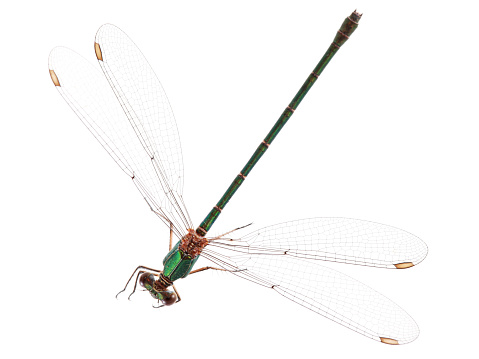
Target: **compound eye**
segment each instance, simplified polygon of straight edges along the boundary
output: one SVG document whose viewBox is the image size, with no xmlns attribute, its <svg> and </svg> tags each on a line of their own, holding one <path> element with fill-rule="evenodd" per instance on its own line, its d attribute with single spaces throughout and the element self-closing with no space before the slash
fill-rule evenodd
<svg viewBox="0 0 479 359">
<path fill-rule="evenodd" d="M 155 280 L 154 274 L 146 272 L 142 274 L 139 279 L 139 284 L 143 287 L 147 289 L 152 287 Z"/>
<path fill-rule="evenodd" d="M 177 301 L 177 295 L 172 291 L 162 291 L 164 292 L 160 292 L 160 293 L 162 297 L 161 301 L 164 305 L 169 306 L 173 304 Z"/>
</svg>

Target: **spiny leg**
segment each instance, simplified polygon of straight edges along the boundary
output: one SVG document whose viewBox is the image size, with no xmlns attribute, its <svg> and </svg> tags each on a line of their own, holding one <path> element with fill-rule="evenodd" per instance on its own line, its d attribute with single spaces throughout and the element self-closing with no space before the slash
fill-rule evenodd
<svg viewBox="0 0 479 359">
<path fill-rule="evenodd" d="M 175 286 L 174 285 L 173 283 L 172 286 L 177 296 L 177 300 L 176 302 L 177 304 L 180 300 L 181 302 L 181 298 Z"/>
<path fill-rule="evenodd" d="M 247 270 L 246 268 L 242 269 L 231 270 L 222 268 L 219 268 L 207 266 L 205 267 L 203 267 L 190 272 L 188 275 L 195 273 L 198 273 L 209 269 L 223 271 L 229 272 L 231 273 L 243 271 Z"/>
<path fill-rule="evenodd" d="M 135 280 L 135 284 L 133 290 L 130 294 L 127 299 L 130 300 L 130 297 L 136 292 L 137 282 L 138 284 L 138 279 L 141 274 L 146 273 L 146 272 L 141 270 L 140 272 L 139 270 Z"/>
<path fill-rule="evenodd" d="M 135 274 L 139 269 L 144 269 L 159 273 L 162 271 L 151 268 L 143 266 L 138 266 L 134 271 L 127 282 L 125 286 L 121 291 L 117 293 L 116 298 L 117 298 L 119 294 L 125 291 L 131 280 Z M 136 282 L 135 284 L 135 289 L 136 287 Z M 130 295 L 131 297 L 131 294 Z"/>
<path fill-rule="evenodd" d="M 203 267 L 190 272 L 188 275 L 190 275 L 194 273 L 196 273 L 210 269 L 222 271 L 226 271 L 230 272 L 228 270 L 220 268 L 212 267 L 206 266 L 208 267 Z"/>
</svg>

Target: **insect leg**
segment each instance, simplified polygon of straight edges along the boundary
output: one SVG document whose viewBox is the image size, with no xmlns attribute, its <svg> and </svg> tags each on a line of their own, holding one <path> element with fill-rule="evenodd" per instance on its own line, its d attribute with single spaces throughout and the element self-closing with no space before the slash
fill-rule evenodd
<svg viewBox="0 0 479 359">
<path fill-rule="evenodd" d="M 172 286 L 177 296 L 177 300 L 176 302 L 177 304 L 180 300 L 181 302 L 181 298 L 175 286 L 174 285 L 173 283 Z"/>
<path fill-rule="evenodd" d="M 228 272 L 230 271 L 225 269 L 212 267 L 206 266 L 208 267 L 203 267 L 190 272 L 188 275 L 192 275 L 191 274 L 200 272 L 206 270 L 210 269 L 224 271 L 228 271 Z"/>
<path fill-rule="evenodd" d="M 135 284 L 133 290 L 128 297 L 128 300 L 130 300 L 130 297 L 135 293 L 138 281 L 138 279 L 141 274 L 145 273 L 145 271 L 138 271 L 138 273 L 135 280 Z"/>
<path fill-rule="evenodd" d="M 138 266 L 134 271 L 127 282 L 125 286 L 121 291 L 117 293 L 116 298 L 117 298 L 119 294 L 125 291 L 131 280 L 135 274 L 139 269 L 144 269 L 152 271 L 158 273 L 162 273 L 160 272 L 162 271 L 151 268 L 143 266 Z M 136 289 L 136 285 L 135 283 L 135 287 Z"/>
</svg>

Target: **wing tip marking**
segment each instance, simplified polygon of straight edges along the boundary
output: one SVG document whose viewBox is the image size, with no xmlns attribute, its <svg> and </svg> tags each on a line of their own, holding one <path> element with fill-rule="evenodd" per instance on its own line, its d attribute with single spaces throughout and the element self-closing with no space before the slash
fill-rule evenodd
<svg viewBox="0 0 479 359">
<path fill-rule="evenodd" d="M 94 44 L 95 52 L 96 56 L 99 61 L 103 61 L 102 54 L 102 52 L 100 46 L 96 41 Z"/>
<path fill-rule="evenodd" d="M 381 337 L 380 338 L 381 342 L 386 343 L 384 344 L 397 345 L 400 343 L 396 340 L 391 338 Z"/>
<path fill-rule="evenodd" d="M 50 72 L 50 76 L 55 86 L 61 86 L 57 76 L 56 75 L 54 71 L 54 70 L 49 69 L 51 70 L 48 71 Z"/>
<path fill-rule="evenodd" d="M 399 269 L 403 269 L 408 268 L 413 266 L 415 265 L 411 262 L 402 262 L 404 263 L 400 263 L 394 264 L 395 267 Z"/>
</svg>

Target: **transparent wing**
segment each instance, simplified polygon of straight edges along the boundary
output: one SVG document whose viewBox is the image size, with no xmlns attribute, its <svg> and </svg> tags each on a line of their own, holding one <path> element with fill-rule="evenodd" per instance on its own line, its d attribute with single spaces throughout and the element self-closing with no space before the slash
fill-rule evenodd
<svg viewBox="0 0 479 359">
<path fill-rule="evenodd" d="M 153 186 L 159 180 L 161 188 L 156 188 L 160 207 L 176 217 L 181 219 L 183 223 L 191 228 L 192 224 L 183 202 L 182 194 L 183 188 L 183 164 L 180 140 L 174 115 L 163 87 L 148 62 L 139 49 L 123 31 L 111 24 L 105 24 L 98 31 L 96 35 L 95 51 L 101 67 L 109 83 L 120 103 L 147 155 L 151 160 L 154 170 L 146 181 Z"/>
<path fill-rule="evenodd" d="M 99 61 L 105 72 L 104 76 L 83 58 L 69 49 L 60 47 L 52 50 L 49 59 L 50 73 L 58 91 L 90 131 L 120 167 L 133 181 L 151 208 L 169 227 L 172 223 L 175 234 L 180 237 L 185 233 L 185 229 L 193 227 L 184 203 L 182 195 L 183 183 L 183 168 L 180 142 L 175 120 L 165 94 L 156 76 L 139 50 L 122 31 L 111 25 L 105 25 L 99 30 L 95 47 Z M 109 35 L 103 34 L 103 30 L 115 30 Z M 110 80 L 111 88 L 105 80 L 105 76 Z M 114 61 L 115 56 L 125 57 Z M 134 79 L 137 85 L 131 87 Z M 110 60 L 105 64 L 106 57 Z"/>
<path fill-rule="evenodd" d="M 365 285 L 341 273 L 318 264 L 317 260 L 329 261 L 386 268 L 408 268 L 422 261 L 427 254 L 427 245 L 417 237 L 400 229 L 373 222 L 344 218 L 313 218 L 287 222 L 263 228 L 238 239 L 212 239 L 201 255 L 238 276 L 263 286 L 271 288 L 287 298 L 303 306 L 359 333 L 376 340 L 391 344 L 404 344 L 412 341 L 419 335 L 419 330 L 413 319 L 403 310 L 392 301 Z"/>
<path fill-rule="evenodd" d="M 412 318 L 396 304 L 384 296 L 356 280 L 337 271 L 322 266 L 317 263 L 289 256 L 282 256 L 255 254 L 241 254 L 234 256 L 221 256 L 216 252 L 204 250 L 203 255 L 218 265 L 226 269 L 231 270 L 233 274 L 263 286 L 271 288 L 288 299 L 363 335 L 375 340 L 390 344 L 405 344 L 414 340 L 419 334 L 419 328 Z"/>
<path fill-rule="evenodd" d="M 345 218 L 310 218 L 282 223 L 263 228 L 247 235 L 238 240 L 221 240 L 212 242 L 212 246 L 223 247 L 250 254 L 283 255 L 301 258 L 386 268 L 408 268 L 421 262 L 427 255 L 427 245 L 420 239 L 414 235 L 400 229 L 382 224 L 361 220 Z"/>
</svg>

